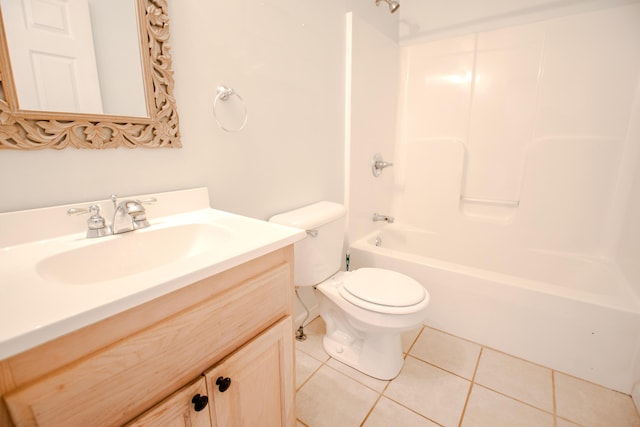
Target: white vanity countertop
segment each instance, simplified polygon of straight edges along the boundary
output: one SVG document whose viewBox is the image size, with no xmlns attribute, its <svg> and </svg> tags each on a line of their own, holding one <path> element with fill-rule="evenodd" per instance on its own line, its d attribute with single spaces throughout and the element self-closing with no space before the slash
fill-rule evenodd
<svg viewBox="0 0 640 427">
<path fill-rule="evenodd" d="M 0 214 L 0 360 L 4 359 L 71 332 L 288 245 L 305 238 L 304 231 L 209 208 L 208 190 L 202 189 L 129 197 L 142 199 L 153 196 L 158 202 L 147 207 L 147 217 L 151 226 L 145 229 L 117 235 L 91 239 L 85 237 L 87 216 L 67 217 L 66 211 L 71 205 Z M 187 230 L 195 243 L 185 246 L 184 255 L 174 259 L 165 259 L 173 248 L 170 237 L 175 230 Z M 168 246 L 159 245 L 161 254 L 154 250 L 151 257 L 145 257 L 144 244 L 166 238 Z M 102 213 L 110 224 L 113 208 L 109 199 L 80 205 L 99 204 L 103 208 Z M 69 280 L 50 274 L 45 267 L 51 267 Z M 100 281 L 88 280 L 98 266 Z M 157 262 L 150 268 L 139 269 L 138 260 L 143 264 Z M 88 258 L 82 258 L 86 253 L 99 256 Z M 81 265 L 71 265 L 78 258 Z M 103 260 L 100 253 L 109 254 Z"/>
</svg>

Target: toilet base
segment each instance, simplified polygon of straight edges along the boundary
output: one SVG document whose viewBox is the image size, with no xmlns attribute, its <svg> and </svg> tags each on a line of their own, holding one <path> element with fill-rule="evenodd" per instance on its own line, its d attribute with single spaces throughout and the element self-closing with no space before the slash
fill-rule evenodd
<svg viewBox="0 0 640 427">
<path fill-rule="evenodd" d="M 328 332 L 323 338 L 323 348 L 333 358 L 369 376 L 383 380 L 390 380 L 396 377 L 402 368 L 404 360 L 402 354 L 400 335 L 396 334 L 378 334 L 353 340 L 353 337 L 345 337 L 336 330 L 332 335 Z"/>
<path fill-rule="evenodd" d="M 416 306 L 415 311 L 402 314 L 391 314 L 372 311 L 361 308 L 344 299 L 340 294 L 339 287 L 343 276 L 350 273 L 341 272 L 317 286 L 320 301 L 320 314 L 325 323 L 326 333 L 323 339 L 323 347 L 331 357 L 369 376 L 383 380 L 394 379 L 400 372 L 404 362 L 401 340 L 402 333 L 420 326 L 425 318 L 428 299 Z"/>
</svg>

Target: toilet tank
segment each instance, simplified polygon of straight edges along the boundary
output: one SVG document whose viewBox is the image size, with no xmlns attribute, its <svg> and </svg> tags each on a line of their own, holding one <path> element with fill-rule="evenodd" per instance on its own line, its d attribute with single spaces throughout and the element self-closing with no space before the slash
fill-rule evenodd
<svg viewBox="0 0 640 427">
<path fill-rule="evenodd" d="M 294 285 L 299 286 L 312 286 L 320 283 L 331 276 L 339 270 L 341 265 L 345 225 L 346 208 L 340 204 L 326 201 L 322 201 L 304 207 L 273 216 L 269 221 L 275 223 L 307 230 L 307 238 L 294 244 Z"/>
</svg>

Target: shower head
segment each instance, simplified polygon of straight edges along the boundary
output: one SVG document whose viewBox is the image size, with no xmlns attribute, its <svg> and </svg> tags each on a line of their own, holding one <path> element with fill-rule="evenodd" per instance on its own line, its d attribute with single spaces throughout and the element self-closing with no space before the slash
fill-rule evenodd
<svg viewBox="0 0 640 427">
<path fill-rule="evenodd" d="M 385 2 L 389 5 L 389 9 L 391 13 L 393 13 L 397 11 L 399 9 L 400 5 L 397 1 L 393 0 L 375 0 L 376 6 L 379 6 L 380 2 L 384 1 Z"/>
</svg>

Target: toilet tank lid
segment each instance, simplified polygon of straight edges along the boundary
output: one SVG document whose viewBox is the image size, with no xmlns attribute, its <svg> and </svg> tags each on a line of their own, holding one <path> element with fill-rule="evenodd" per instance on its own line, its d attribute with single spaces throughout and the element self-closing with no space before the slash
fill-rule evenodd
<svg viewBox="0 0 640 427">
<path fill-rule="evenodd" d="M 279 224 L 304 229 L 310 229 L 327 224 L 344 216 L 346 212 L 345 208 L 342 204 L 326 201 L 321 201 L 310 205 L 273 216 L 268 221 Z"/>
</svg>

